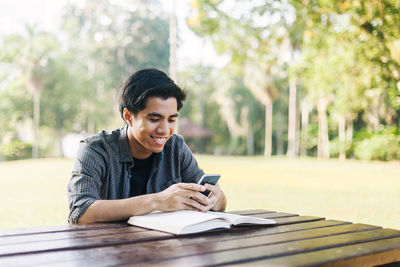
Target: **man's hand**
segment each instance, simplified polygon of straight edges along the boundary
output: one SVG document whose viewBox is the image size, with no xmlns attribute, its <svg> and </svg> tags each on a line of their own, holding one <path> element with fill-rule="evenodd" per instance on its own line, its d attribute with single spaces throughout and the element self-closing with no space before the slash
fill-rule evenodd
<svg viewBox="0 0 400 267">
<path fill-rule="evenodd" d="M 202 211 L 204 212 L 209 210 L 220 211 L 224 211 L 226 206 L 226 199 L 222 191 L 218 185 L 214 186 L 207 184 L 204 186 L 192 183 L 179 183 L 173 185 L 161 192 L 157 193 L 138 196 L 125 199 L 109 200 L 97 200 L 92 203 L 78 221 L 81 224 L 99 222 L 106 222 L 122 220 L 130 217 L 130 216 L 146 214 L 155 210 L 168 211 L 181 210 L 185 209 Z M 202 194 L 207 188 L 212 194 L 208 197 Z"/>
<path fill-rule="evenodd" d="M 203 192 L 208 187 L 192 183 L 180 183 L 172 185 L 168 188 L 161 192 L 156 194 L 157 209 L 162 211 L 187 210 L 196 210 L 205 212 L 213 208 L 217 200 L 215 196 L 207 197 L 199 192 Z"/>
<path fill-rule="evenodd" d="M 210 191 L 211 191 L 208 198 L 210 199 L 211 203 L 211 209 L 215 211 L 224 211 L 226 207 L 226 199 L 224 194 L 220 188 L 218 184 L 214 186 L 214 185 L 209 184 L 205 184 L 204 187 Z"/>
</svg>

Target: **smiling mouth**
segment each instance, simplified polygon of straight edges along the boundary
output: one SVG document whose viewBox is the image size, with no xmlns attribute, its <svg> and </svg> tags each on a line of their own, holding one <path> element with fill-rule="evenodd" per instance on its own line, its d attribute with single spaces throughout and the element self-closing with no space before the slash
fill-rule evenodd
<svg viewBox="0 0 400 267">
<path fill-rule="evenodd" d="M 164 137 L 155 137 L 151 136 L 153 140 L 154 140 L 156 144 L 163 145 L 164 145 L 168 138 Z"/>
</svg>

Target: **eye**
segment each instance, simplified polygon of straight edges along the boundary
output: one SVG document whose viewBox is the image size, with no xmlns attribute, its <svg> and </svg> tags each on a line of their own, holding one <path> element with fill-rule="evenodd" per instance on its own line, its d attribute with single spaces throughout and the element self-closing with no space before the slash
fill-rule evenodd
<svg viewBox="0 0 400 267">
<path fill-rule="evenodd" d="M 168 121 L 171 123 L 175 123 L 176 121 L 176 119 L 169 119 Z"/>
<path fill-rule="evenodd" d="M 150 118 L 148 119 L 152 122 L 157 122 L 160 120 L 156 118 Z"/>
</svg>

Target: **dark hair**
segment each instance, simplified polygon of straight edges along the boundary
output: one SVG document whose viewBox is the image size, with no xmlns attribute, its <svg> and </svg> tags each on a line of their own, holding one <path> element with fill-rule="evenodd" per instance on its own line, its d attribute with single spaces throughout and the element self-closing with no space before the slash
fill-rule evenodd
<svg viewBox="0 0 400 267">
<path fill-rule="evenodd" d="M 166 99 L 170 97 L 175 97 L 177 101 L 177 110 L 180 110 L 183 104 L 182 102 L 186 99 L 186 93 L 171 79 L 163 72 L 157 69 L 152 68 L 148 69 L 142 69 L 132 74 L 127 80 L 120 90 L 120 103 L 119 110 L 123 119 L 123 111 L 125 107 L 135 115 L 140 111 L 145 109 L 147 98 L 154 96 Z"/>
</svg>

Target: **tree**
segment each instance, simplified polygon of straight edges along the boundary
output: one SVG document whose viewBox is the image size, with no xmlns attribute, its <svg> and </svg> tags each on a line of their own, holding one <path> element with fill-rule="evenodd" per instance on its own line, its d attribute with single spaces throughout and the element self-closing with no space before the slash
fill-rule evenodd
<svg viewBox="0 0 400 267">
<path fill-rule="evenodd" d="M 72 59 L 72 55 L 68 53 L 59 54 L 56 59 L 50 60 L 48 64 L 50 69 L 44 85 L 45 90 L 43 90 L 42 97 L 42 117 L 47 118 L 41 121 L 41 127 L 50 130 L 47 137 L 56 140 L 50 143 L 54 146 L 53 150 L 56 154 L 55 155 L 63 157 L 62 140 L 65 134 L 69 132 L 82 131 L 82 123 L 80 120 L 79 115 L 81 104 L 84 101 L 85 97 L 80 90 L 84 82 L 79 74 L 68 68 L 69 64 Z"/>
<path fill-rule="evenodd" d="M 307 27 L 304 33 L 308 40 L 307 47 L 303 49 L 312 57 L 304 60 L 304 64 L 314 69 L 312 77 L 305 78 L 305 83 L 319 80 L 313 89 L 308 85 L 309 92 L 314 92 L 313 96 L 318 95 L 319 87 L 324 86 L 329 92 L 333 104 L 332 113 L 339 126 L 340 159 L 345 157 L 344 148 L 352 141 L 353 121 L 362 113 L 366 121 L 376 132 L 382 122 L 390 124 L 398 118 L 396 111 L 399 107 L 394 100 L 400 98 L 396 86 L 400 78 L 397 70 L 399 66 L 396 60 L 396 51 L 400 51 L 394 45 L 400 36 L 399 21 L 399 5 L 392 1 L 369 2 L 361 1 L 314 1 L 307 3 L 300 1 L 293 1 L 297 9 L 305 10 L 304 16 L 307 22 Z M 325 117 L 321 115 L 325 106 L 320 103 L 320 119 Z M 318 61 L 320 68 L 314 68 Z M 324 66 L 331 66 L 327 70 Z"/>
<path fill-rule="evenodd" d="M 273 102 L 279 97 L 279 92 L 277 88 L 276 88 L 272 79 L 273 75 L 271 75 L 271 69 L 261 63 L 255 64 L 247 63 L 244 68 L 244 81 L 245 85 L 249 88 L 252 93 L 265 107 L 265 141 L 264 156 L 271 156 L 272 152 L 272 128 L 273 106 Z"/>
<path fill-rule="evenodd" d="M 26 37 L 19 35 L 11 35 L 4 39 L 1 60 L 17 66 L 19 74 L 22 78 L 27 89 L 33 96 L 33 126 L 34 138 L 32 154 L 33 159 L 39 157 L 39 138 L 40 116 L 40 97 L 44 84 L 45 79 L 48 71 L 48 62 L 54 53 L 58 46 L 58 44 L 54 36 L 47 33 L 37 31 L 35 26 L 26 25 Z"/>
<path fill-rule="evenodd" d="M 119 117 L 117 109 L 110 105 L 105 105 L 111 98 L 116 103 L 118 89 L 131 73 L 139 69 L 149 67 L 156 67 L 168 72 L 169 60 L 168 27 L 168 17 L 159 7 L 159 1 L 150 1 L 136 0 L 128 4 L 112 3 L 106 0 L 97 1 L 87 0 L 76 4 L 70 4 L 65 8 L 62 27 L 66 34 L 68 42 L 68 48 L 79 59 L 72 63 L 74 68 L 80 70 L 84 82 L 81 87 L 82 94 L 86 96 L 81 108 L 81 116 L 85 118 L 88 133 L 92 133 L 97 128 L 108 126 L 110 118 Z"/>
<path fill-rule="evenodd" d="M 235 74 L 239 77 L 243 77 L 244 84 L 250 89 L 256 99 L 266 106 L 265 129 L 265 147 L 264 152 L 265 156 L 270 156 L 272 149 L 272 105 L 279 95 L 279 88 L 274 86 L 274 80 L 278 78 L 272 75 L 281 75 L 284 63 L 281 59 L 279 51 L 283 50 L 283 39 L 280 33 L 282 29 L 278 21 L 273 21 L 269 19 L 271 16 L 278 17 L 282 15 L 281 10 L 285 9 L 284 4 L 276 6 L 277 2 L 270 1 L 265 4 L 261 5 L 255 1 L 238 1 L 236 6 L 224 5 L 224 1 L 205 1 L 199 0 L 193 2 L 193 12 L 192 16 L 188 21 L 189 25 L 195 32 L 201 36 L 206 36 L 211 39 L 216 49 L 219 53 L 229 55 L 231 58 L 230 64 Z M 251 77 L 257 77 L 256 81 Z M 277 20 L 286 19 L 282 17 Z"/>
</svg>

